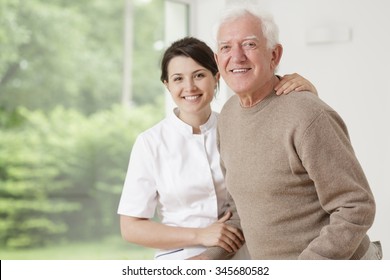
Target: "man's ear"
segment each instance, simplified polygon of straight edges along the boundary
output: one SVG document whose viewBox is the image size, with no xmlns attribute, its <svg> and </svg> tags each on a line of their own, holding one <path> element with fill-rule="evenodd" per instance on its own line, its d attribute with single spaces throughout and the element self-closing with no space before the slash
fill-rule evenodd
<svg viewBox="0 0 390 280">
<path fill-rule="evenodd" d="M 217 53 L 214 53 L 214 58 L 216 62 L 216 63 L 218 67 L 218 57 Z"/>
<path fill-rule="evenodd" d="M 283 48 L 281 44 L 277 44 L 273 49 L 272 52 L 272 56 L 271 65 L 273 69 L 276 69 L 278 66 L 280 62 L 282 56 L 283 50 Z"/>
</svg>

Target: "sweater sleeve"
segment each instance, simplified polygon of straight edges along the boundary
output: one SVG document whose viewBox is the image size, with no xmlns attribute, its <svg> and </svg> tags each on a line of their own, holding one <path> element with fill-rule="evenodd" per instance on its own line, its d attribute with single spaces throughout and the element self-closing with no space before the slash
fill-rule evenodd
<svg viewBox="0 0 390 280">
<path fill-rule="evenodd" d="M 367 230 L 371 227 L 375 214 L 375 202 L 366 178 L 351 145 L 345 124 L 335 111 L 322 111 L 314 120 L 305 131 L 297 150 L 302 162 L 310 177 L 314 182 L 321 206 L 330 216 L 330 222 L 322 228 L 319 234 L 300 255 L 299 259 L 349 259 L 354 253 L 366 235 Z"/>
</svg>

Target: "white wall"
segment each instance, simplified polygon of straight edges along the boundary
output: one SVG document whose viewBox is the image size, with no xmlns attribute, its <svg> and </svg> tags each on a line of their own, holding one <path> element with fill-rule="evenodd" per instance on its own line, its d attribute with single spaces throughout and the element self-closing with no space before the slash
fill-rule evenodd
<svg viewBox="0 0 390 280">
<path fill-rule="evenodd" d="M 279 70 L 280 74 L 298 72 L 313 82 L 318 89 L 320 97 L 339 112 L 348 126 L 353 146 L 369 181 L 377 202 L 377 213 L 375 222 L 369 233 L 372 240 L 381 240 L 384 250 L 384 259 L 390 259 L 390 226 L 386 215 L 390 213 L 390 180 L 386 173 L 390 171 L 390 96 L 389 69 L 390 61 L 390 34 L 388 30 L 390 26 L 390 1 L 383 0 L 257 0 L 264 8 L 273 14 L 280 28 L 280 39 L 285 49 Z M 212 45 L 211 27 L 215 20 L 215 14 L 225 5 L 236 0 L 196 0 L 196 13 L 197 23 L 195 35 Z M 221 93 L 219 102 L 216 107 L 217 111 L 227 97 L 227 93 Z M 315 44 L 308 44 L 307 33 L 319 42 Z"/>
<path fill-rule="evenodd" d="M 212 30 L 217 18 L 218 11 L 222 10 L 226 6 L 225 0 L 196 0 L 192 1 L 197 4 L 193 6 L 196 9 L 195 14 L 197 19 L 195 22 L 196 26 L 195 31 L 192 35 L 206 42 L 210 47 L 214 49 L 215 45 L 215 41 L 213 37 Z M 213 100 L 212 105 L 213 110 L 219 112 L 222 107 L 224 103 L 232 93 L 227 87 L 225 83 L 221 79 L 220 86 L 220 90 L 215 99 Z"/>
</svg>

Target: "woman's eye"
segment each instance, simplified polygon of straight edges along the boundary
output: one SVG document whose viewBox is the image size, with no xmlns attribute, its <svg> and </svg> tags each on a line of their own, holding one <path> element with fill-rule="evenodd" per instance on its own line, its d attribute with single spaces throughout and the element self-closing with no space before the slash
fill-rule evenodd
<svg viewBox="0 0 390 280">
<path fill-rule="evenodd" d="M 173 80 L 175 82 L 182 80 L 181 79 L 181 77 L 174 77 Z"/>
<path fill-rule="evenodd" d="M 199 78 L 197 79 L 202 78 L 206 76 L 202 73 L 199 73 L 195 75 L 195 78 Z"/>
</svg>

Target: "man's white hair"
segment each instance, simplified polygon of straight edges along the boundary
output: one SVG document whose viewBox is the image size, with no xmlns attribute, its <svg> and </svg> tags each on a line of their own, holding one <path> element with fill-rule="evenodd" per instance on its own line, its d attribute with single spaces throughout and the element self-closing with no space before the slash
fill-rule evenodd
<svg viewBox="0 0 390 280">
<path fill-rule="evenodd" d="M 275 22 L 272 15 L 263 11 L 259 6 L 250 3 L 240 4 L 229 5 L 225 10 L 223 10 L 218 20 L 213 29 L 214 37 L 217 43 L 217 34 L 221 26 L 225 23 L 247 15 L 251 15 L 257 18 L 261 27 L 264 36 L 267 42 L 267 48 L 271 49 L 279 43 L 279 31 L 278 27 Z"/>
</svg>

